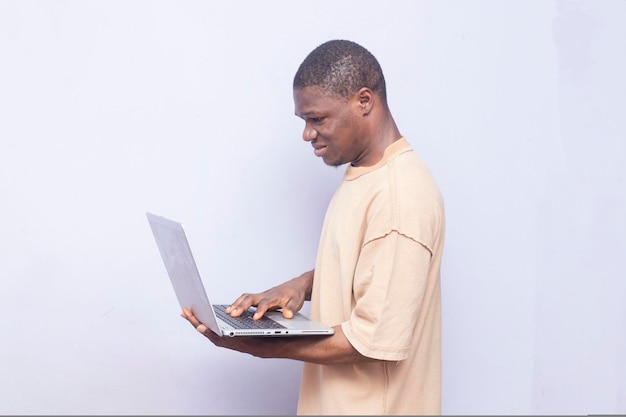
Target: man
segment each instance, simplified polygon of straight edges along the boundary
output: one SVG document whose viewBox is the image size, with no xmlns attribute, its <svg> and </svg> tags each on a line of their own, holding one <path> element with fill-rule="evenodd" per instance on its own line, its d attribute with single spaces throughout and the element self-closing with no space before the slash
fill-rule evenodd
<svg viewBox="0 0 626 417">
<path fill-rule="evenodd" d="M 287 338 L 233 338 L 217 336 L 185 309 L 183 315 L 200 332 L 216 345 L 265 358 L 288 358 L 304 362 L 297 414 L 440 414 L 441 368 L 441 330 L 440 265 L 444 240 L 444 209 L 440 192 L 428 169 L 414 152 L 396 125 L 387 104 L 385 80 L 378 62 L 366 49 L 350 41 L 336 40 L 324 43 L 311 52 L 298 68 L 293 85 L 295 112 L 305 123 L 303 138 L 313 146 L 315 155 L 331 166 L 347 165 L 343 181 L 330 202 L 322 231 L 315 269 L 260 294 L 243 294 L 226 311 L 235 317 L 251 306 L 257 306 L 256 319 L 269 310 L 282 309 L 283 316 L 290 318 L 310 299 L 310 316 L 334 327 L 334 335 Z"/>
</svg>

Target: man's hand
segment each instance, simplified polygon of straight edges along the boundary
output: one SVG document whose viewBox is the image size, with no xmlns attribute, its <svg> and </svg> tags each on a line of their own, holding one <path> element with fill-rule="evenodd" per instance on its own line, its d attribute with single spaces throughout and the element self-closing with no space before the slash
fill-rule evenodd
<svg viewBox="0 0 626 417">
<path fill-rule="evenodd" d="M 252 294 L 246 293 L 242 295 L 226 309 L 226 313 L 234 317 L 240 316 L 246 310 L 252 306 L 256 306 L 256 311 L 253 317 L 255 319 L 260 319 L 266 311 L 282 309 L 282 313 L 285 318 L 292 318 L 302 307 L 305 301 L 310 299 L 311 290 L 313 281 L 313 270 L 305 273 L 298 277 L 258 294 Z"/>
<path fill-rule="evenodd" d="M 273 350 L 271 344 L 273 339 L 260 339 L 256 337 L 235 337 L 221 336 L 216 334 L 205 325 L 200 322 L 195 316 L 190 309 L 183 308 L 181 316 L 187 320 L 196 330 L 207 338 L 216 346 L 245 353 L 262 358 L 270 357 Z"/>
</svg>

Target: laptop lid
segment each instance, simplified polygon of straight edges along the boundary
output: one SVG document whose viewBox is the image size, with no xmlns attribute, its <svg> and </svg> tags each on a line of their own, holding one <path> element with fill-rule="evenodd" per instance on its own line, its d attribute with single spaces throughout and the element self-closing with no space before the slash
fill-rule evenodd
<svg viewBox="0 0 626 417">
<path fill-rule="evenodd" d="M 287 336 L 310 335 L 329 335 L 335 333 L 332 328 L 316 321 L 311 320 L 301 313 L 296 313 L 292 319 L 285 319 L 280 312 L 268 312 L 263 316 L 275 322 L 271 327 L 259 328 L 262 323 L 255 320 L 254 326 L 242 327 L 243 318 L 235 318 L 225 317 L 227 321 L 220 319 L 216 314 L 215 308 L 211 303 L 206 292 L 196 264 L 182 223 L 147 212 L 146 215 L 163 261 L 180 306 L 191 309 L 195 316 L 215 333 L 219 335 L 238 336 Z"/>
</svg>

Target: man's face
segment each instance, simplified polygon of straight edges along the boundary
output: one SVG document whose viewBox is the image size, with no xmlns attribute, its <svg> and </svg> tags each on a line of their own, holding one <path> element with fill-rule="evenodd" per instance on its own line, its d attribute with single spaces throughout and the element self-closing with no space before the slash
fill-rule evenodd
<svg viewBox="0 0 626 417">
<path fill-rule="evenodd" d="M 347 101 L 324 93 L 319 87 L 294 88 L 295 114 L 306 122 L 303 134 L 303 139 L 311 143 L 314 148 L 315 155 L 322 158 L 327 165 L 338 166 L 348 163 L 359 165 L 359 161 L 364 155 L 367 137 L 365 132 L 363 116 L 357 95 Z"/>
</svg>

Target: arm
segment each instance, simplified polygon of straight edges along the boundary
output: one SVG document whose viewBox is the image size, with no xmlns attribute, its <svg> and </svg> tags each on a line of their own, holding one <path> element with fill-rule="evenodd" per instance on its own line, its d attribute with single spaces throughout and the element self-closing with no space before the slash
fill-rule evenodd
<svg viewBox="0 0 626 417">
<path fill-rule="evenodd" d="M 375 360 L 364 356 L 354 349 L 343 333 L 341 326 L 334 326 L 335 333 L 330 336 L 316 336 L 269 338 L 243 337 L 222 337 L 214 333 L 203 324 L 199 322 L 190 310 L 184 308 L 182 316 L 188 320 L 197 330 L 217 346 L 245 353 L 262 358 L 279 358 L 290 359 L 319 364 L 340 364 L 370 361 Z"/>
<path fill-rule="evenodd" d="M 373 360 L 362 355 L 354 349 L 344 334 L 341 326 L 334 326 L 335 333 L 330 336 L 316 336 L 289 338 L 221 337 L 214 333 L 198 320 L 189 309 L 183 309 L 182 316 L 190 322 L 192 326 L 217 346 L 245 353 L 262 358 L 280 358 L 291 359 L 320 364 L 352 363 Z M 313 280 L 314 270 L 310 270 L 293 279 L 259 294 L 242 294 L 226 311 L 233 316 L 237 316 L 251 306 L 256 305 L 258 310 L 254 318 L 260 318 L 266 311 L 282 308 L 283 315 L 287 318 L 291 318 L 295 312 L 300 310 L 304 302 L 310 300 Z"/>
<path fill-rule="evenodd" d="M 357 273 L 365 281 L 376 283 L 379 288 L 386 288 L 386 296 L 381 303 L 380 291 L 368 291 L 371 285 L 357 285 L 355 294 L 360 308 L 366 305 L 365 314 L 353 313 L 350 326 L 346 326 L 347 337 L 341 325 L 334 327 L 335 333 L 331 336 L 311 336 L 290 338 L 222 337 L 217 335 L 197 320 L 190 310 L 183 310 L 183 316 L 201 333 L 217 346 L 245 353 L 262 358 L 285 358 L 320 364 L 343 364 L 370 361 L 396 361 L 404 359 L 405 352 L 382 353 L 372 350 L 370 343 L 362 342 L 376 338 L 371 333 L 383 334 L 385 340 L 397 349 L 408 345 L 421 307 L 429 268 L 430 253 L 423 245 L 394 233 L 367 246 L 366 252 L 395 254 L 382 263 L 377 256 L 365 256 L 369 261 L 359 266 Z M 233 310 L 247 308 L 255 303 L 265 303 L 263 312 L 269 309 L 289 308 L 293 311 L 298 311 L 311 291 L 313 271 L 259 294 L 243 294 L 233 305 Z M 373 316 L 377 317 L 377 322 L 396 323 L 391 326 L 373 328 L 368 324 Z M 397 284 L 390 286 L 389 274 L 394 274 L 397 279 L 391 280 Z M 284 309 L 282 314 L 286 317 L 290 314 Z M 397 317 L 405 318 L 398 322 Z M 285 292 L 292 295 L 284 297 Z"/>
</svg>

